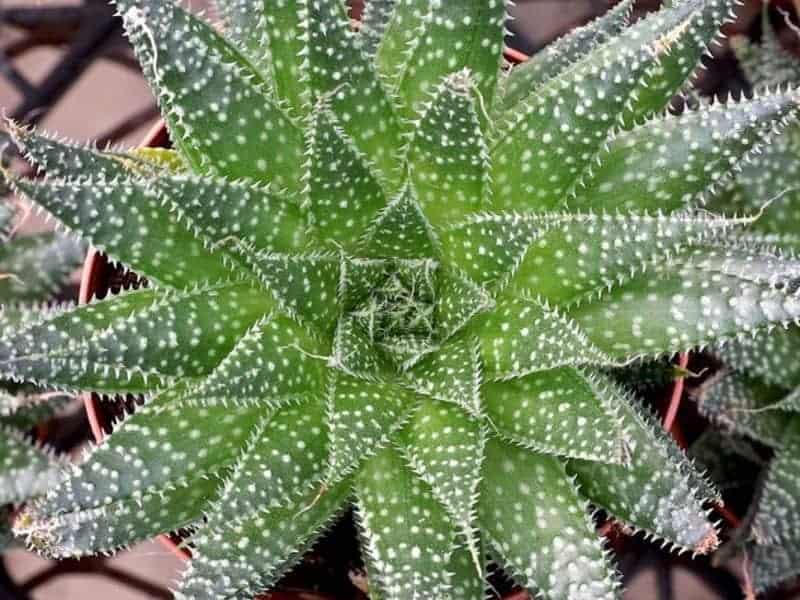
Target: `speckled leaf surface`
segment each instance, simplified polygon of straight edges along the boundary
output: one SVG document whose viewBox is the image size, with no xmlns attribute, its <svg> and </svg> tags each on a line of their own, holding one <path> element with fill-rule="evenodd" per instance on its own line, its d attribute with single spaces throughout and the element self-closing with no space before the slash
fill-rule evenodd
<svg viewBox="0 0 800 600">
<path fill-rule="evenodd" d="M 783 88 L 712 106 L 702 102 L 679 117 L 660 114 L 728 13 L 724 0 L 676 1 L 629 26 L 629 1 L 506 75 L 499 64 L 508 3 L 496 1 L 371 0 L 360 31 L 339 0 L 234 1 L 221 3 L 218 28 L 167 0 L 118 0 L 117 7 L 169 126 L 173 151 L 110 151 L 64 143 L 7 125 L 29 162 L 47 175 L 27 181 L 2 173 L 68 228 L 147 280 L 145 288 L 81 306 L 41 312 L 6 308 L 0 315 L 0 375 L 67 390 L 144 394 L 144 402 L 16 521 L 17 532 L 42 553 L 68 557 L 115 550 L 157 533 L 187 527 L 194 556 L 178 585 L 177 598 L 248 598 L 274 587 L 339 513 L 355 507 L 372 596 L 388 599 L 483 600 L 488 558 L 544 600 L 605 600 L 619 596 L 617 577 L 587 511 L 593 505 L 681 550 L 709 551 L 718 538 L 706 510 L 720 495 L 611 377 L 640 357 L 666 363 L 674 353 L 705 345 L 741 357 L 781 392 L 762 417 L 797 406 L 777 379 L 795 376 L 791 363 L 800 267 L 791 251 L 777 252 L 766 238 L 787 232 L 754 227 L 766 198 L 716 217 L 698 206 L 717 192 L 738 196 L 731 176 L 744 170 L 759 193 L 773 190 L 749 171 L 796 116 L 797 92 Z M 722 393 L 714 410 L 727 417 L 757 404 Z M 765 343 L 761 332 L 787 326 Z"/>
</svg>

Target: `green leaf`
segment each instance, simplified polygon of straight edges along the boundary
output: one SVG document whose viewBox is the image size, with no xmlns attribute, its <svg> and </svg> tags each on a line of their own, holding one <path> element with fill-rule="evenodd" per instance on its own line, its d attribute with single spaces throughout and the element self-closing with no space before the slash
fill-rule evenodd
<svg viewBox="0 0 800 600">
<path fill-rule="evenodd" d="M 340 308 L 341 257 L 329 254 L 275 254 L 267 252 L 246 257 L 264 284 L 269 289 L 279 306 L 288 314 L 309 325 L 324 336 L 330 336 L 333 332 Z"/>
<path fill-rule="evenodd" d="M 266 508 L 279 508 L 307 495 L 308 490 L 320 489 L 325 474 L 326 458 L 329 453 L 330 438 L 325 417 L 325 405 L 321 398 L 313 398 L 306 401 L 287 405 L 278 409 L 273 415 L 264 411 L 252 430 L 238 459 L 233 466 L 231 474 L 209 513 L 209 522 L 225 523 L 250 518 Z"/>
<path fill-rule="evenodd" d="M 5 124 L 12 140 L 26 160 L 38 170 L 42 170 L 51 178 L 65 178 L 90 177 L 94 179 L 103 179 L 112 180 L 119 177 L 125 177 L 131 174 L 124 161 L 119 155 L 100 152 L 94 148 L 66 142 L 47 135 L 37 135 L 32 128 L 22 126 L 10 120 L 6 120 Z"/>
<path fill-rule="evenodd" d="M 328 395 L 327 406 L 327 418 L 331 441 L 328 471 L 325 482 L 335 482 L 358 466 L 365 459 L 374 454 L 388 443 L 389 439 L 407 420 L 409 414 L 419 406 L 420 400 L 416 394 L 395 384 L 379 382 L 367 382 L 342 373 L 338 373 L 331 377 L 331 390 Z"/>
<path fill-rule="evenodd" d="M 717 494 L 703 478 L 649 413 L 634 400 L 619 403 L 630 450 L 630 462 L 629 466 L 613 465 L 593 461 L 571 460 L 568 464 L 568 471 L 576 476 L 583 494 L 594 504 L 605 509 L 614 517 L 656 539 L 662 539 L 677 548 L 703 554 L 716 548 L 718 541 L 716 529 L 709 521 L 704 503 L 711 502 Z"/>
<path fill-rule="evenodd" d="M 481 132 L 481 127 L 475 95 L 477 91 L 472 74 L 467 70 L 446 76 L 431 92 L 432 98 L 423 105 L 409 144 L 408 157 L 411 176 L 424 212 L 432 224 L 437 225 L 454 220 L 481 209 L 489 202 L 489 163 L 488 148 Z"/>
<path fill-rule="evenodd" d="M 487 106 L 493 97 L 501 60 L 505 33 L 506 5 L 505 0 L 473 0 L 447 1 L 435 4 L 418 1 L 413 3 L 413 10 L 421 11 L 424 16 L 420 22 L 420 28 L 411 39 L 402 62 L 402 74 L 397 88 L 402 104 L 402 115 L 410 119 L 419 114 L 425 101 L 444 76 L 466 68 L 475 80 L 477 91 Z"/>
<path fill-rule="evenodd" d="M 566 213 L 531 216 L 532 225 L 536 223 L 541 232 L 520 261 L 516 270 L 508 285 L 508 293 L 519 295 L 535 293 L 558 305 L 565 305 L 573 301 L 586 300 L 680 254 L 682 250 L 703 240 L 719 236 L 748 222 L 743 220 L 719 218 L 702 213 L 683 213 L 670 215 L 641 213 L 623 213 L 609 214 L 604 212 L 599 214 Z"/>
<path fill-rule="evenodd" d="M 46 492 L 58 480 L 60 465 L 47 450 L 36 445 L 17 429 L 0 424 L 0 503 L 7 504 L 23 502 L 33 496 Z"/>
<path fill-rule="evenodd" d="M 777 584 L 796 577 L 800 570 L 800 539 L 792 539 L 779 544 L 769 545 L 755 545 L 751 557 L 753 586 L 759 594 L 777 585 Z"/>
<path fill-rule="evenodd" d="M 793 325 L 785 328 L 781 327 L 764 329 L 746 337 L 742 337 L 714 348 L 714 354 L 730 367 L 758 378 L 771 385 L 787 389 L 800 386 L 800 364 L 796 359 L 800 350 L 800 329 Z"/>
<path fill-rule="evenodd" d="M 800 417 L 792 416 L 788 421 L 781 442 L 781 447 L 769 467 L 767 478 L 761 491 L 757 509 L 752 525 L 755 536 L 759 543 L 773 544 L 798 539 L 798 527 L 800 520 L 798 503 L 800 496 Z"/>
<path fill-rule="evenodd" d="M 452 521 L 464 538 L 475 563 L 482 567 L 482 559 L 475 530 L 478 489 L 481 473 L 485 436 L 482 424 L 471 417 L 457 406 L 426 399 L 415 413 L 413 419 L 401 436 L 401 443 L 409 465 L 422 480 L 429 485 L 433 496 L 444 506 Z"/>
<path fill-rule="evenodd" d="M 687 82 L 704 54 L 710 56 L 709 45 L 717 38 L 721 38 L 720 27 L 736 19 L 733 9 L 738 3 L 733 0 L 684 0 L 686 5 L 694 4 L 696 10 L 680 29 L 674 31 L 673 35 L 663 41 L 669 48 L 656 64 L 652 65 L 644 77 L 640 87 L 632 94 L 631 101 L 623 117 L 628 125 L 662 111 L 675 95 L 677 90 Z"/>
<path fill-rule="evenodd" d="M 268 298 L 260 291 L 245 284 L 221 284 L 182 292 L 158 293 L 146 291 L 129 294 L 95 305 L 84 306 L 20 329 L 0 352 L 6 374 L 34 381 L 73 388 L 112 392 L 132 392 L 150 390 L 171 379 L 207 375 L 227 355 L 237 341 L 255 322 L 272 308 Z"/>
<path fill-rule="evenodd" d="M 272 313 L 256 322 L 248 332 L 239 338 L 234 349 L 226 356 L 210 375 L 199 383 L 195 393 L 202 404 L 204 398 L 216 402 L 222 400 L 233 405 L 257 404 L 275 408 L 289 400 L 323 395 L 325 383 L 325 364 L 319 356 L 323 347 L 300 326 L 290 319 L 279 314 Z"/>
<path fill-rule="evenodd" d="M 498 303 L 497 307 L 483 319 L 477 331 L 487 377 L 496 380 L 517 378 L 533 372 L 547 370 L 557 367 L 584 364 L 610 364 L 611 360 L 577 327 L 576 323 L 538 299 L 507 299 Z"/>
<path fill-rule="evenodd" d="M 445 509 L 436 499 L 429 485 L 418 478 L 405 463 L 399 452 L 390 447 L 383 450 L 368 461 L 359 474 L 356 481 L 357 509 L 369 579 L 382 600 L 415 600 L 423 598 L 446 598 L 450 585 L 450 575 L 445 568 L 453 552 L 455 532 Z"/>
<path fill-rule="evenodd" d="M 763 213 L 753 227 L 756 231 L 777 236 L 776 242 L 779 247 L 797 250 L 796 240 L 791 239 L 800 228 L 800 161 L 796 160 L 800 147 L 800 126 L 792 122 L 787 128 L 771 139 L 770 143 L 764 146 L 759 154 L 752 155 L 732 182 L 729 191 L 723 191 L 709 202 L 709 208 L 723 213 L 753 213 L 763 209 Z M 792 245 L 786 244 L 784 240 L 789 241 Z M 771 203 L 764 208 L 766 202 Z"/>
<path fill-rule="evenodd" d="M 771 325 L 792 323 L 800 314 L 796 281 L 800 274 L 800 262 L 767 254 L 751 254 L 732 245 L 721 244 L 694 249 L 681 259 L 663 263 L 604 294 L 600 300 L 586 302 L 566 311 L 593 343 L 614 358 L 655 355 L 670 351 L 682 350 L 732 338 L 740 338 Z"/>
<path fill-rule="evenodd" d="M 429 4 L 424 0 L 391 0 L 393 6 L 389 21 L 383 27 L 383 34 L 375 51 L 375 63 L 377 71 L 390 89 L 397 89 L 404 74 L 404 65 L 415 39 L 421 32 L 426 17 L 429 13 Z M 385 2 L 383 0 L 368 0 L 367 5 L 372 5 Z M 372 47 L 372 43 L 365 43 L 367 50 Z"/>
<path fill-rule="evenodd" d="M 648 72 L 669 50 L 669 42 L 689 25 L 699 0 L 695 0 L 662 10 L 638 22 L 607 43 L 600 46 L 573 65 L 561 77 L 557 77 L 540 87 L 498 131 L 491 152 L 494 188 L 493 203 L 498 209 L 552 209 L 559 205 L 574 183 L 589 165 L 609 134 L 619 123 L 618 118 L 633 93 L 642 87 L 642 80 Z"/>
<path fill-rule="evenodd" d="M 190 176 L 161 176 L 155 185 L 164 199 L 186 224 L 208 241 L 212 250 L 216 248 L 224 249 L 231 243 L 245 244 L 250 251 L 262 251 L 287 252 L 299 250 L 307 244 L 304 218 L 298 206 L 286 197 L 274 191 L 271 186 L 258 185 L 244 180 L 235 182 L 219 178 L 201 178 Z"/>
<path fill-rule="evenodd" d="M 25 539 L 27 546 L 38 553 L 54 558 L 75 558 L 102 553 L 109 553 L 126 547 L 134 541 L 144 540 L 169 530 L 196 525 L 203 518 L 203 510 L 222 482 L 215 476 L 196 476 L 171 487 L 144 494 L 134 499 L 127 498 L 114 503 L 85 511 L 46 515 L 37 514 L 35 506 L 27 505 L 23 513 L 16 518 L 13 529 L 17 536 Z"/>
<path fill-rule="evenodd" d="M 797 67 L 797 58 L 785 48 L 776 30 L 771 22 L 769 8 L 765 6 L 762 11 L 760 43 L 756 44 L 744 35 L 733 36 L 730 41 L 731 46 L 742 70 L 752 86 L 757 88 L 768 87 L 787 83 L 800 84 Z"/>
<path fill-rule="evenodd" d="M 628 400 L 617 386 L 602 376 L 578 369 L 564 367 L 531 374 L 525 377 L 503 382 L 490 382 L 483 386 L 482 391 L 487 419 L 500 435 L 539 453 L 611 463 L 627 463 L 630 459 L 630 449 L 627 443 L 627 432 L 623 426 L 620 405 Z"/>
<path fill-rule="evenodd" d="M 192 538 L 194 548 L 193 557 L 181 580 L 176 598 L 186 600 L 250 597 L 273 586 L 305 553 L 342 508 L 351 492 L 352 480 L 346 480 L 319 495 L 309 494 L 285 506 L 264 508 L 257 513 L 231 521 L 218 521 L 212 513 L 209 520 Z"/>
<path fill-rule="evenodd" d="M 387 203 L 383 189 L 372 173 L 368 162 L 329 112 L 323 109 L 315 111 L 310 129 L 308 172 L 308 213 L 310 222 L 317 237 L 339 246 L 350 247 L 363 233 L 380 209 L 384 208 Z"/>
<path fill-rule="evenodd" d="M 70 353 L 84 341 L 100 335 L 114 321 L 123 320 L 156 304 L 163 296 L 163 292 L 149 289 L 143 289 L 132 292 L 128 292 L 86 305 L 59 309 L 51 312 L 23 312 L 4 309 L 2 315 L 5 322 L 0 340 L 0 368 L 4 378 L 39 383 L 55 384 L 62 377 L 79 389 L 90 389 L 100 381 L 108 383 L 108 378 L 102 375 L 99 370 L 70 358 Z M 146 386 L 142 380 L 132 381 L 132 373 L 129 374 L 126 391 L 142 391 Z M 119 380 L 121 376 L 118 372 L 114 379 Z M 72 385 L 61 381 L 60 386 Z"/>
<path fill-rule="evenodd" d="M 390 26 L 398 0 L 369 0 L 364 7 L 360 31 L 362 46 L 366 54 L 371 56 L 375 55 Z"/>
<path fill-rule="evenodd" d="M 695 394 L 699 412 L 719 427 L 754 439 L 773 447 L 779 447 L 786 428 L 786 415 L 780 410 L 767 410 L 777 405 L 786 395 L 785 389 L 766 384 L 761 380 L 736 373 L 723 372 L 702 384 Z"/>
<path fill-rule="evenodd" d="M 481 366 L 479 348 L 473 339 L 455 339 L 424 358 L 406 373 L 408 385 L 417 392 L 444 402 L 449 402 L 457 405 L 474 416 L 482 414 L 481 391 Z"/>
<path fill-rule="evenodd" d="M 53 297 L 67 285 L 70 276 L 80 265 L 85 255 L 85 250 L 83 245 L 66 236 L 55 234 L 39 234 L 30 236 L 18 237 L 0 246 L 0 304 L 13 304 L 19 302 L 32 302 Z"/>
<path fill-rule="evenodd" d="M 446 226 L 440 234 L 444 259 L 449 263 L 465 271 L 473 280 L 486 289 L 502 288 L 518 267 L 535 238 L 541 233 L 541 223 L 529 216 L 523 216 L 516 213 L 508 213 L 496 214 L 484 213 L 471 216 L 463 222 Z"/>
<path fill-rule="evenodd" d="M 385 373 L 391 371 L 388 359 L 384 354 L 376 351 L 376 346 L 356 316 L 350 315 L 339 320 L 335 334 L 333 344 L 332 355 L 329 360 L 329 366 L 340 370 L 353 377 L 369 380 L 380 380 Z"/>
<path fill-rule="evenodd" d="M 534 94 L 546 82 L 564 73 L 568 68 L 591 52 L 617 35 L 628 25 L 633 7 L 633 0 L 624 0 L 586 25 L 573 29 L 535 54 L 522 64 L 512 67 L 507 77 L 501 78 L 494 109 L 497 116 L 516 109 L 519 104 Z"/>
<path fill-rule="evenodd" d="M 434 311 L 434 315 L 439 341 L 443 342 L 459 331 L 466 325 L 478 314 L 491 310 L 495 306 L 495 302 L 486 291 L 460 272 L 452 270 L 439 269 L 439 274 Z"/>
<path fill-rule="evenodd" d="M 574 482 L 566 473 L 562 464 L 553 457 L 537 454 L 495 439 L 487 441 L 480 498 L 480 521 L 488 546 L 498 553 L 517 575 L 517 579 L 531 591 L 549 600 L 570 600 L 581 597 L 608 600 L 619 598 L 618 583 L 589 517 L 585 502 L 579 495 Z"/>
<path fill-rule="evenodd" d="M 358 34 L 352 31 L 343 4 L 336 0 L 304 0 L 308 12 L 305 33 L 307 46 L 306 50 L 311 84 L 314 93 L 328 102 L 338 121 L 361 153 L 370 159 L 389 189 L 396 189 L 402 176 L 398 155 L 401 147 L 400 128 L 389 98 L 368 58 L 362 51 Z"/>
<path fill-rule="evenodd" d="M 423 213 L 418 201 L 415 190 L 408 183 L 399 194 L 380 212 L 367 229 L 359 251 L 360 256 L 371 258 L 383 258 L 410 259 L 435 257 L 439 255 L 438 242 L 432 227 Z"/>
<path fill-rule="evenodd" d="M 234 179 L 244 177 L 275 184 L 292 191 L 298 191 L 300 182 L 297 176 L 303 162 L 304 144 L 301 131 L 292 123 L 268 93 L 268 87 L 261 76 L 239 52 L 208 25 L 181 8 L 171 0 L 114 0 L 144 72 L 158 100 L 174 142 L 190 163 L 195 172 L 203 174 L 215 173 Z"/>
<path fill-rule="evenodd" d="M 67 181 L 47 180 L 36 182 L 20 179 L 13 180 L 13 186 L 21 193 L 59 219 L 67 230 L 73 230 L 88 243 L 158 284 L 180 289 L 198 281 L 213 281 L 229 278 L 234 270 L 224 259 L 222 251 L 206 248 L 206 241 L 195 232 L 189 222 L 179 220 L 168 204 L 173 188 L 131 180 L 113 180 L 81 178 Z"/>
<path fill-rule="evenodd" d="M 752 99 L 726 103 L 719 103 L 677 116 L 665 115 L 648 121 L 632 130 L 619 133 L 608 142 L 605 150 L 598 155 L 598 162 L 580 182 L 575 190 L 577 197 L 569 203 L 577 207 L 602 207 L 607 211 L 636 209 L 670 211 L 703 202 L 771 139 L 786 123 L 795 121 L 798 116 L 798 97 L 796 91 L 759 94 Z M 771 198 L 759 198 L 762 205 Z"/>
</svg>

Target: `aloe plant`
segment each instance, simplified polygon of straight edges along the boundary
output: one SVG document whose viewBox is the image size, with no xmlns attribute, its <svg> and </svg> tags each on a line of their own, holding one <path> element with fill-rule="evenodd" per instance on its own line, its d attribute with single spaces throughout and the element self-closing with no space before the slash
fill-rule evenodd
<svg viewBox="0 0 800 600">
<path fill-rule="evenodd" d="M 28 321 L 0 340 L 0 374 L 72 391 L 89 390 L 108 397 L 141 394 L 145 404 L 115 426 L 112 435 L 66 472 L 58 486 L 19 515 L 15 530 L 40 552 L 57 558 L 113 551 L 160 532 L 188 528 L 192 559 L 175 592 L 181 598 L 249 597 L 274 586 L 339 514 L 354 506 L 373 598 L 484 598 L 488 556 L 543 599 L 616 598 L 621 586 L 588 510 L 591 506 L 681 552 L 708 553 L 719 539 L 708 514 L 719 493 L 662 431 L 651 412 L 605 374 L 606 370 L 708 344 L 734 341 L 798 317 L 799 261 L 744 244 L 735 235 L 752 217 L 718 217 L 701 207 L 798 115 L 797 90 L 761 90 L 750 99 L 708 106 L 676 116 L 664 110 L 687 83 L 734 4 L 726 0 L 679 0 L 631 25 L 629 0 L 510 71 L 502 60 L 507 5 L 502 1 L 371 0 L 358 30 L 338 0 L 230 1 L 219 3 L 222 26 L 218 29 L 164 0 L 117 0 L 117 8 L 161 107 L 175 147 L 174 153 L 113 153 L 72 145 L 9 124 L 10 133 L 29 161 L 49 175 L 37 182 L 6 176 L 12 185 L 71 231 L 148 280 L 148 286 Z"/>
<path fill-rule="evenodd" d="M 18 504 L 46 492 L 57 483 L 61 469 L 60 460 L 49 448 L 32 439 L 31 431 L 41 421 L 51 416 L 69 401 L 70 396 L 62 393 L 48 393 L 28 384 L 0 380 L 0 508 L 0 550 L 12 543 L 8 505 Z M 79 266 L 84 251 L 82 245 L 69 237 L 47 233 L 17 236 L 15 231 L 20 212 L 9 204 L 0 202 L 0 331 L 6 333 L 17 326 L 31 315 L 39 316 L 45 303 L 63 291 L 68 276 Z"/>
<path fill-rule="evenodd" d="M 751 556 L 753 585 L 758 593 L 800 574 L 800 535 L 795 524 L 800 485 L 800 373 L 796 365 L 796 352 L 800 347 L 800 330 L 795 323 L 782 327 L 768 327 L 752 336 L 712 349 L 723 364 L 723 369 L 700 389 L 699 408 L 711 419 L 737 435 L 757 441 L 774 450 L 775 454 L 758 487 L 754 504 L 739 536 L 743 549 Z M 794 260 L 800 245 L 800 129 L 796 123 L 786 128 L 761 154 L 742 168 L 741 172 L 711 204 L 713 208 L 733 214 L 772 200 L 762 216 L 740 235 L 745 244 L 757 251 L 765 251 Z M 800 63 L 781 44 L 765 10 L 763 16 L 763 38 L 758 45 L 740 37 L 732 40 L 739 61 L 750 83 L 757 87 L 795 85 L 800 82 Z"/>
</svg>

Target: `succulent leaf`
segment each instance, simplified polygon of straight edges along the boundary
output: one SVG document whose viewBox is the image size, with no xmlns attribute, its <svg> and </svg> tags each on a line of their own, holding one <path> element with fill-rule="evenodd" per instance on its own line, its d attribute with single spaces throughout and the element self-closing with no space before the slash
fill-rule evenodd
<svg viewBox="0 0 800 600">
<path fill-rule="evenodd" d="M 652 119 L 630 130 L 619 133 L 610 140 L 589 175 L 582 180 L 577 191 L 575 206 L 602 207 L 606 210 L 629 210 L 636 207 L 669 211 L 702 203 L 715 187 L 719 186 L 753 155 L 787 122 L 794 122 L 798 116 L 798 95 L 796 91 L 758 94 L 752 99 L 724 104 L 719 103 L 702 110 L 687 112 L 679 116 L 666 115 Z M 644 178 L 643 164 L 649 165 Z M 769 201 L 768 197 L 759 199 L 761 203 Z"/>
<path fill-rule="evenodd" d="M 409 167 L 423 211 L 432 224 L 437 225 L 454 220 L 482 209 L 491 201 L 489 194 L 489 157 L 485 139 L 482 134 L 476 85 L 472 73 L 466 70 L 449 75 L 432 90 L 432 99 L 421 107 L 419 123 L 409 144 L 408 155 Z"/>
<path fill-rule="evenodd" d="M 563 73 L 571 66 L 602 44 L 617 35 L 628 25 L 633 7 L 633 0 L 624 0 L 584 26 L 574 29 L 548 45 L 522 64 L 512 67 L 507 77 L 500 79 L 495 107 L 498 115 L 515 109 L 540 86 Z"/>
<path fill-rule="evenodd" d="M 784 434 L 781 440 L 781 450 L 770 464 L 768 474 L 761 493 L 757 511 L 752 524 L 753 530 L 759 543 L 772 544 L 781 543 L 786 540 L 794 540 L 798 538 L 798 498 L 800 498 L 800 479 L 798 475 L 800 467 L 800 418 L 793 416 L 788 420 Z"/>
<path fill-rule="evenodd" d="M 576 476 L 583 494 L 594 504 L 605 509 L 612 515 L 630 526 L 677 548 L 703 554 L 714 550 L 718 543 L 717 531 L 708 520 L 704 503 L 712 501 L 714 497 L 707 495 L 712 490 L 704 479 L 647 412 L 635 401 L 629 400 L 618 404 L 630 451 L 630 465 L 624 466 L 572 459 L 568 464 L 568 471 Z"/>
<path fill-rule="evenodd" d="M 363 539 L 368 573 L 371 584 L 377 588 L 381 600 L 404 600 L 448 597 L 451 575 L 446 568 L 454 550 L 455 531 L 446 510 L 436 499 L 429 485 L 415 475 L 398 451 L 388 446 L 367 462 L 356 479 L 357 510 Z M 384 510 L 391 505 L 392 511 Z"/>
<path fill-rule="evenodd" d="M 345 480 L 317 496 L 307 495 L 292 503 L 278 508 L 266 507 L 259 512 L 232 522 L 218 522 L 212 513 L 209 517 L 209 525 L 203 526 L 193 537 L 194 551 L 192 560 L 182 578 L 176 598 L 186 600 L 210 600 L 218 598 L 249 598 L 270 587 L 297 562 L 330 522 L 335 518 L 351 494 L 352 480 Z"/>
<path fill-rule="evenodd" d="M 614 385 L 600 376 L 575 368 L 564 367 L 538 372 L 513 380 L 487 383 L 482 390 L 487 418 L 500 435 L 536 452 L 601 462 L 622 463 L 629 461 L 630 453 L 627 440 L 629 433 L 623 426 L 619 405 L 627 400 Z"/>
<path fill-rule="evenodd" d="M 16 429 L 3 424 L 0 428 L 0 502 L 4 504 L 19 503 L 30 497 L 45 492 L 58 480 L 59 465 L 47 451 L 31 442 L 23 433 Z"/>
<path fill-rule="evenodd" d="M 505 32 L 506 0 L 474 0 L 448 1 L 434 5 L 417 0 L 413 7 L 424 14 L 419 28 L 408 47 L 403 62 L 402 76 L 398 86 L 398 90 L 406 118 L 412 118 L 418 114 L 428 94 L 432 92 L 445 75 L 466 68 L 475 79 L 477 92 L 486 106 L 493 98 L 502 52 Z M 455 49 L 452 53 L 439 52 L 434 46 L 441 46 Z"/>
<path fill-rule="evenodd" d="M 0 244 L 0 303 L 5 304 L 40 301 L 54 296 L 63 289 L 70 276 L 80 265 L 84 257 L 84 249 L 83 245 L 66 236 L 55 234 L 40 234 L 36 235 L 15 237 L 13 241 Z"/>
<path fill-rule="evenodd" d="M 296 127 L 269 94 L 267 85 L 259 73 L 239 51 L 208 25 L 170 0 L 114 0 L 146 76 L 155 92 L 174 142 L 190 162 L 195 171 L 204 174 L 213 173 L 232 178 L 244 178 L 273 183 L 283 188 L 297 192 L 299 183 L 297 176 L 303 162 L 304 144 L 301 130 Z M 236 135 L 230 135 L 231 122 L 237 126 Z"/>
<path fill-rule="evenodd" d="M 600 541 L 586 512 L 575 483 L 556 458 L 527 451 L 494 438 L 487 441 L 484 472 L 479 503 L 481 526 L 486 535 L 486 544 L 511 565 L 521 582 L 532 591 L 552 600 L 614 599 L 619 597 L 618 586 Z M 508 505 L 520 507 L 515 511 L 508 511 Z"/>
<path fill-rule="evenodd" d="M 352 31 L 343 4 L 336 0 L 302 0 L 307 12 L 305 37 L 307 46 L 304 50 L 313 93 L 327 102 L 344 130 L 362 154 L 370 157 L 380 176 L 392 190 L 397 189 L 402 172 L 398 167 L 398 154 L 401 148 L 400 127 L 391 101 L 370 61 L 363 51 L 357 34 Z"/>
</svg>

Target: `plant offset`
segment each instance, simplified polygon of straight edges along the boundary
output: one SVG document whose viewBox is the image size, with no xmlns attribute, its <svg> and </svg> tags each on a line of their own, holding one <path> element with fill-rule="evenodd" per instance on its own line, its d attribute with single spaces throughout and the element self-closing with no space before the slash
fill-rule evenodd
<svg viewBox="0 0 800 600">
<path fill-rule="evenodd" d="M 668 114 L 670 101 L 685 85 L 735 3 L 725 0 L 678 0 L 631 25 L 628 0 L 507 74 L 501 63 L 507 8 L 501 0 L 371 0 L 357 32 L 339 0 L 220 1 L 221 32 L 164 0 L 118 0 L 117 6 L 169 126 L 175 152 L 103 152 L 67 144 L 9 125 L 16 144 L 48 177 L 35 182 L 8 177 L 17 189 L 72 231 L 148 281 L 148 287 L 27 320 L 0 339 L 1 375 L 70 391 L 143 395 L 146 401 L 42 499 L 28 505 L 15 524 L 34 549 L 57 558 L 112 551 L 161 532 L 189 528 L 192 558 L 175 592 L 179 598 L 247 598 L 274 586 L 340 513 L 354 506 L 373 598 L 483 599 L 488 557 L 544 599 L 615 599 L 621 586 L 589 512 L 591 506 L 681 552 L 708 553 L 719 541 L 708 512 L 719 496 L 640 403 L 605 375 L 609 368 L 742 338 L 800 317 L 800 261 L 736 240 L 755 214 L 724 218 L 703 210 L 704 203 L 798 114 L 797 90 L 762 89 L 752 98 Z"/>
</svg>

